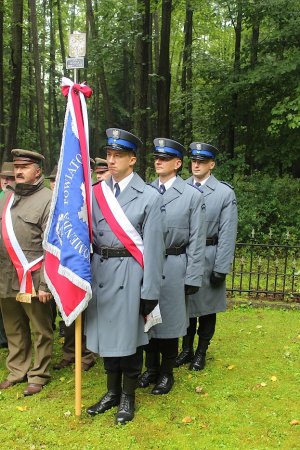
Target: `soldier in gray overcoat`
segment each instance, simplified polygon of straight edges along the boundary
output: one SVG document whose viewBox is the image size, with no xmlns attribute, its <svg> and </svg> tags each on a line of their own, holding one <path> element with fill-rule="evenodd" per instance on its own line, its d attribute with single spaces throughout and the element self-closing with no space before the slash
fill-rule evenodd
<svg viewBox="0 0 300 450">
<path fill-rule="evenodd" d="M 167 227 L 166 248 L 166 254 L 163 271 L 163 280 L 159 300 L 162 319 L 162 323 L 155 325 L 151 331 L 151 339 L 149 344 L 146 348 L 146 370 L 139 380 L 139 387 L 145 387 L 154 382 L 153 394 L 167 394 L 174 384 L 173 369 L 178 351 L 178 338 L 186 334 L 188 323 L 188 318 L 185 298 L 186 294 L 196 292 L 202 284 L 202 272 L 198 269 L 204 265 L 206 231 L 205 216 L 205 207 L 202 194 L 198 189 L 188 185 L 177 173 L 181 169 L 184 152 L 184 147 L 179 143 L 170 139 L 161 139 L 154 139 L 155 151 L 155 168 L 159 178 L 152 183 L 162 194 L 162 208 Z"/>
<path fill-rule="evenodd" d="M 226 286 L 225 281 L 226 275 L 230 272 L 234 254 L 237 229 L 237 205 L 233 187 L 226 183 L 218 181 L 211 172 L 215 166 L 215 160 L 218 150 L 213 145 L 198 142 L 194 142 L 190 145 L 192 169 L 193 176 L 186 180 L 189 184 L 195 185 L 203 191 L 206 208 L 206 215 L 207 229 L 204 278 L 202 286 L 196 294 L 189 296 L 189 305 L 190 325 L 186 335 L 183 339 L 183 348 L 176 360 L 176 367 L 191 361 L 190 370 L 202 370 L 205 365 L 206 352 L 215 331 L 216 321 L 216 314 L 226 310 Z M 197 349 L 194 356 L 193 345 L 198 322 L 198 328 L 197 332 L 199 337 Z"/>
<path fill-rule="evenodd" d="M 141 141 L 131 133 L 118 129 L 107 129 L 108 144 L 106 148 L 108 167 L 112 175 L 108 180 L 97 183 L 93 186 L 93 241 L 94 253 L 92 259 L 92 280 L 93 297 L 87 308 L 86 321 L 87 348 L 103 357 L 107 378 L 108 392 L 94 405 L 86 411 L 91 415 L 102 413 L 114 406 L 119 406 L 115 422 L 123 424 L 133 419 L 135 406 L 135 391 L 139 374 L 142 368 L 142 346 L 148 343 L 148 335 L 144 331 L 144 318 L 157 306 L 162 278 L 162 270 L 164 255 L 164 230 L 160 208 L 161 196 L 155 188 L 147 185 L 133 170 L 138 149 L 142 146 Z M 144 250 L 144 270 L 141 266 L 119 239 L 108 222 L 97 198 L 97 187 L 101 187 L 100 183 L 106 183 L 113 192 L 127 218 L 143 240 Z"/>
</svg>

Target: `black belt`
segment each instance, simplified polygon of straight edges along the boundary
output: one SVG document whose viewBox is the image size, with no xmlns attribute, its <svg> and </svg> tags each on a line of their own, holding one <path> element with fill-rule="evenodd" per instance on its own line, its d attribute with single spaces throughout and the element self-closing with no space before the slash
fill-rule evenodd
<svg viewBox="0 0 300 450">
<path fill-rule="evenodd" d="M 213 246 L 218 244 L 218 236 L 212 236 L 214 237 L 210 237 L 206 238 L 206 246 Z"/>
<path fill-rule="evenodd" d="M 170 247 L 166 249 L 165 254 L 166 256 L 173 255 L 178 255 L 185 254 L 186 252 L 186 246 L 182 246 L 178 247 Z"/>
<path fill-rule="evenodd" d="M 98 247 L 94 245 L 93 246 L 93 251 L 104 259 L 112 258 L 117 257 L 130 257 L 133 255 L 125 248 L 116 248 L 102 247 Z"/>
</svg>

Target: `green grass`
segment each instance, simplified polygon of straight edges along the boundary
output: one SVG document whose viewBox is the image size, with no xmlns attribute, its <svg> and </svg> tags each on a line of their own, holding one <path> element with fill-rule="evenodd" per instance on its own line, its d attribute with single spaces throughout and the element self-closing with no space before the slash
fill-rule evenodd
<svg viewBox="0 0 300 450">
<path fill-rule="evenodd" d="M 0 449 L 123 449 L 213 449 L 300 449 L 300 425 L 290 425 L 291 420 L 300 420 L 300 312 L 291 310 L 256 309 L 249 307 L 240 307 L 218 315 L 216 334 L 209 349 L 206 370 L 193 373 L 183 367 L 175 370 L 175 385 L 170 394 L 159 397 L 150 394 L 150 388 L 137 391 L 137 408 L 135 420 L 124 427 L 114 425 L 115 408 L 100 416 L 91 419 L 85 412 L 85 408 L 96 401 L 105 391 L 105 376 L 101 360 L 87 373 L 83 373 L 83 414 L 79 419 L 74 416 L 74 383 L 72 367 L 53 374 L 53 380 L 40 394 L 29 398 L 23 397 L 24 383 L 0 393 Z M 0 375 L 2 380 L 6 375 L 4 359 L 7 351 L 0 350 Z M 60 345 L 56 334 L 56 342 L 54 360 L 60 357 Z M 194 390 L 197 386 L 204 388 L 200 394 Z M 186 417 L 192 418 L 190 423 L 181 422 Z"/>
</svg>

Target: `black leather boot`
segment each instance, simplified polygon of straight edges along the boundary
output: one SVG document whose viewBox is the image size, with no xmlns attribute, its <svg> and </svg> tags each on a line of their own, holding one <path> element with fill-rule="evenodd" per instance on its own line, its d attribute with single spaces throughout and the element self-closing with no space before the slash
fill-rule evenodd
<svg viewBox="0 0 300 450">
<path fill-rule="evenodd" d="M 195 356 L 191 363 L 188 370 L 192 370 L 199 371 L 204 369 L 206 361 L 206 353 L 209 343 L 209 341 L 199 340 L 198 345 L 195 355 Z"/>
<path fill-rule="evenodd" d="M 118 406 L 120 402 L 121 390 L 121 373 L 117 372 L 108 372 L 107 375 L 107 386 L 108 390 L 106 394 L 95 404 L 91 406 L 87 409 L 87 413 L 92 416 L 103 413 L 108 410 L 115 406 Z"/>
<path fill-rule="evenodd" d="M 156 384 L 152 390 L 151 393 L 155 395 L 160 395 L 167 394 L 172 389 L 174 382 L 173 369 L 175 362 L 175 356 L 171 357 L 170 356 L 166 357 L 166 355 L 162 355 L 162 360 L 159 379 L 158 380 Z"/>
<path fill-rule="evenodd" d="M 138 387 L 143 388 L 147 388 L 150 384 L 158 382 L 157 381 L 159 376 L 160 356 L 159 352 L 148 352 L 146 349 L 146 353 L 145 364 L 147 369 L 144 373 L 139 376 L 138 383 Z"/>
<path fill-rule="evenodd" d="M 120 424 L 123 425 L 132 420 L 133 420 L 135 412 L 135 392 L 137 385 L 137 379 L 133 378 L 130 378 L 124 374 L 123 377 L 123 387 L 120 400 L 119 408 L 115 418 L 116 425 Z"/>
<path fill-rule="evenodd" d="M 180 366 L 188 363 L 192 361 L 194 357 L 193 343 L 194 341 L 194 335 L 187 335 L 183 337 L 182 342 L 182 350 L 180 354 L 177 357 L 175 361 L 175 367 L 179 367 Z"/>
</svg>

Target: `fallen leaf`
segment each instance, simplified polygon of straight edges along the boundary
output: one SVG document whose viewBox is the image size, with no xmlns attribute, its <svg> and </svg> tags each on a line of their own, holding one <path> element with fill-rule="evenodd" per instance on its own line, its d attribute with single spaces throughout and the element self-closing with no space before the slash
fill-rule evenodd
<svg viewBox="0 0 300 450">
<path fill-rule="evenodd" d="M 198 385 L 195 389 L 196 393 L 203 393 L 203 387 L 199 386 Z"/>
<path fill-rule="evenodd" d="M 17 406 L 16 408 L 17 410 L 22 412 L 27 410 L 29 408 L 26 406 Z"/>
<path fill-rule="evenodd" d="M 192 378 L 192 374 L 189 374 L 188 377 L 188 379 L 191 379 Z"/>
<path fill-rule="evenodd" d="M 59 378 L 60 381 L 63 382 L 65 381 L 65 377 L 63 377 Z"/>
<path fill-rule="evenodd" d="M 188 416 L 182 419 L 182 423 L 190 423 L 194 420 L 190 417 Z"/>
<path fill-rule="evenodd" d="M 58 342 L 61 344 L 64 344 L 65 340 L 65 339 L 66 338 L 63 337 L 59 338 Z"/>
<path fill-rule="evenodd" d="M 231 365 L 227 366 L 228 371 L 229 370 L 233 370 L 231 369 L 235 368 L 235 365 Z"/>
<path fill-rule="evenodd" d="M 203 397 L 208 397 L 209 395 L 207 392 L 203 394 Z"/>
<path fill-rule="evenodd" d="M 275 376 L 271 376 L 271 378 L 270 378 L 272 382 L 276 382 L 277 381 L 277 377 Z"/>
<path fill-rule="evenodd" d="M 295 419 L 290 421 L 290 425 L 299 425 L 300 423 L 300 421 Z"/>
<path fill-rule="evenodd" d="M 69 410 L 65 412 L 64 415 L 64 416 L 68 417 L 71 416 L 71 412 Z"/>
<path fill-rule="evenodd" d="M 262 325 L 257 325 L 256 328 L 258 329 L 262 328 Z"/>
<path fill-rule="evenodd" d="M 207 423 L 203 423 L 199 425 L 201 426 L 200 427 L 205 429 L 208 428 L 208 424 Z"/>
<path fill-rule="evenodd" d="M 264 382 L 262 382 L 261 381 L 260 386 L 265 387 L 268 385 Z"/>
</svg>

